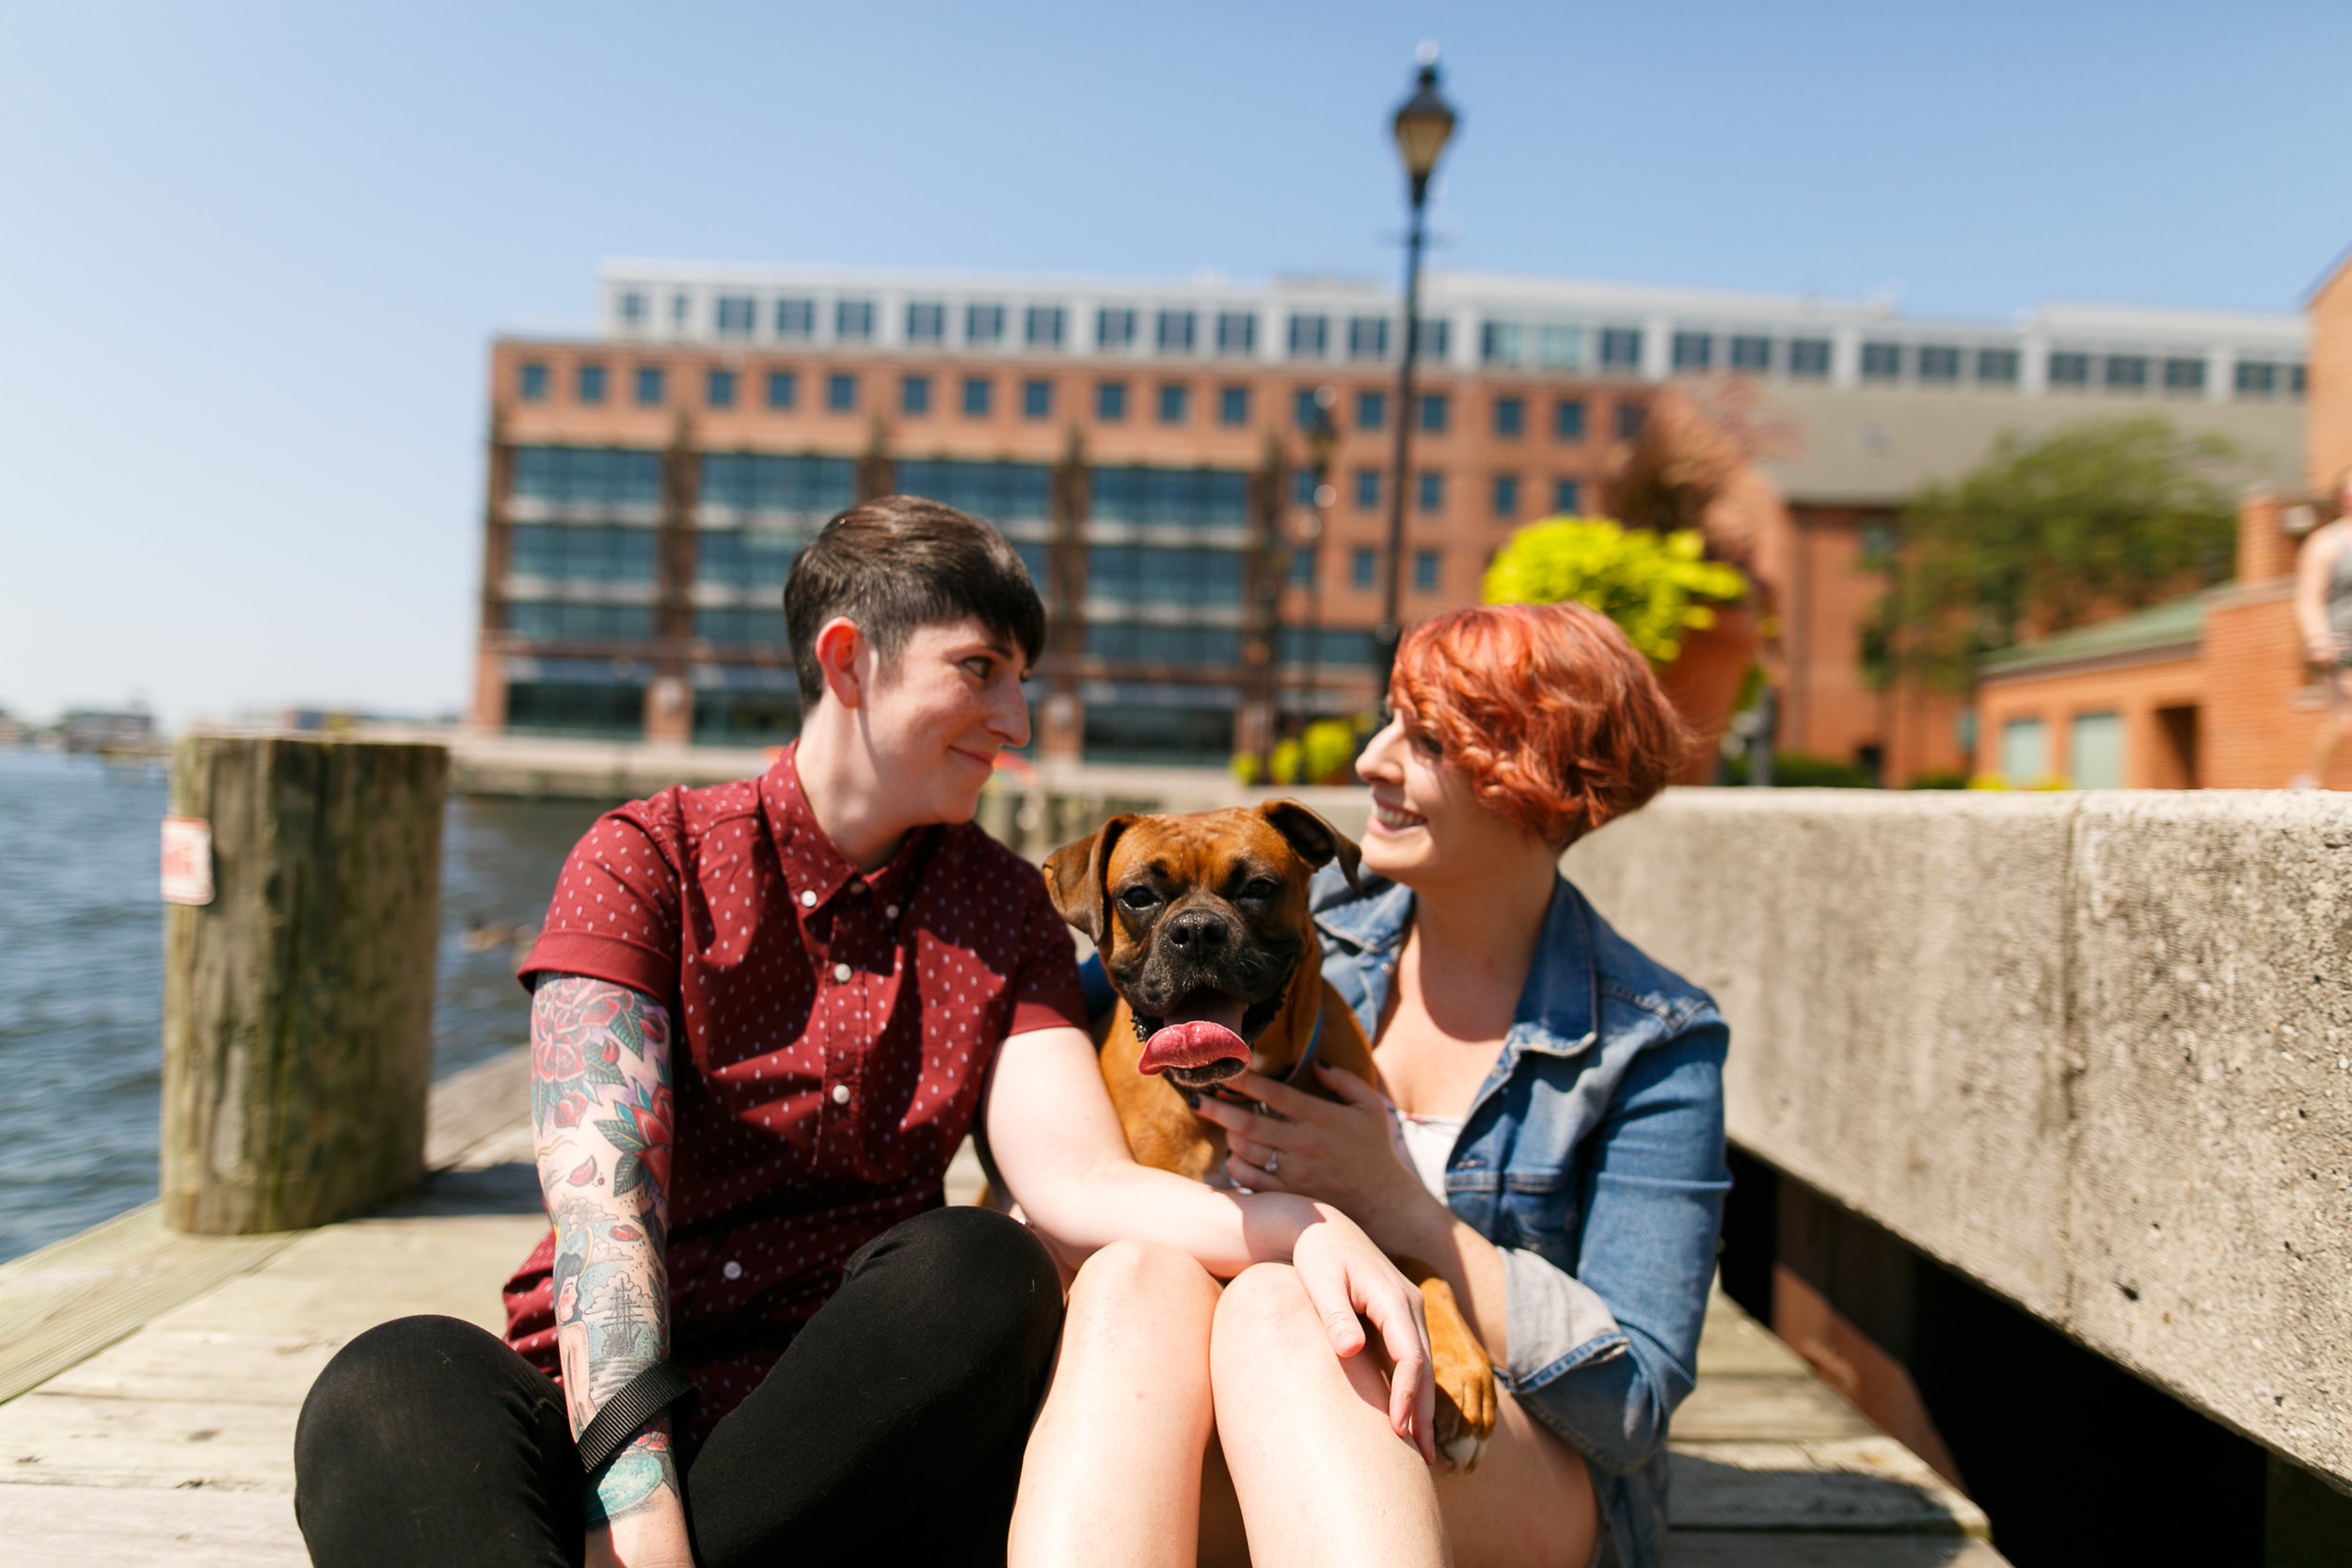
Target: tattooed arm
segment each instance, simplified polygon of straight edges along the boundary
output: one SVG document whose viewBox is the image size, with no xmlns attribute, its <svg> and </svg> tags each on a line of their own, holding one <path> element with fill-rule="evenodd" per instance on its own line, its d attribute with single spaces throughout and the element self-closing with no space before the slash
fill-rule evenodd
<svg viewBox="0 0 2352 1568">
<path fill-rule="evenodd" d="M 553 1279 L 557 1340 L 570 1420 L 576 1438 L 605 1402 L 669 1352 L 669 1306 L 664 1264 L 673 1114 L 670 1019 L 660 1005 L 622 986 L 572 975 L 548 974 L 535 987 L 532 1004 L 532 1109 L 539 1175 L 556 1234 Z M 650 1422 L 590 1481 L 587 1515 L 589 1564 L 692 1565 L 666 1414 Z"/>
</svg>

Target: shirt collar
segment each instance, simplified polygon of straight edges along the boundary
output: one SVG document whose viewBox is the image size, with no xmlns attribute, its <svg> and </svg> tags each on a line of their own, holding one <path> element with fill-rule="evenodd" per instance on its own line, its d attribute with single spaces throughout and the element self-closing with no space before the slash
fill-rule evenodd
<svg viewBox="0 0 2352 1568">
<path fill-rule="evenodd" d="M 846 858 L 815 817 L 797 774 L 797 741 L 786 749 L 760 782 L 761 809 L 794 907 L 808 912 L 825 907 L 837 894 L 862 879 L 878 900 L 903 907 L 918 863 L 937 828 L 926 827 L 908 832 L 891 860 L 868 878 Z"/>
</svg>

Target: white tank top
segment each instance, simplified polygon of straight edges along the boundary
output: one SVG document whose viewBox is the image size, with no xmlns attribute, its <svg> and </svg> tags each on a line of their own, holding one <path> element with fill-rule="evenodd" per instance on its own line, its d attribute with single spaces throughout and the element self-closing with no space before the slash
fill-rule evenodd
<svg viewBox="0 0 2352 1568">
<path fill-rule="evenodd" d="M 1445 1171 L 1452 1153 L 1466 1122 L 1466 1117 L 1415 1117 L 1390 1107 L 1394 1147 L 1403 1162 L 1419 1176 L 1424 1186 L 1442 1203 L 1446 1202 Z"/>
</svg>

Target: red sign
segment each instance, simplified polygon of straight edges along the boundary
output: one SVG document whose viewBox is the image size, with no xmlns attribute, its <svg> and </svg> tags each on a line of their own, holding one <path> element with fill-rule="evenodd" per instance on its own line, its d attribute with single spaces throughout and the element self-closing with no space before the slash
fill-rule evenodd
<svg viewBox="0 0 2352 1568">
<path fill-rule="evenodd" d="M 166 816 L 162 822 L 162 898 L 167 902 L 190 905 L 209 905 L 215 896 L 211 838 L 208 820 L 194 817 Z"/>
</svg>

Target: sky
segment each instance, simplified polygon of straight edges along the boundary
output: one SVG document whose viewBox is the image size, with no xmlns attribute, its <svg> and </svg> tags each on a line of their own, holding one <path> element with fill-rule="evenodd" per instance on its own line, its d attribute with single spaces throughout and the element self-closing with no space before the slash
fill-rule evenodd
<svg viewBox="0 0 2352 1568">
<path fill-rule="evenodd" d="M 2352 8 L 2338 4 L 1470 5 L 791 5 L 0 3 L 0 707 L 39 721 L 71 705 L 147 701 L 171 724 L 295 703 L 428 715 L 464 705 L 476 617 L 487 343 L 501 330 L 587 327 L 596 263 L 611 257 L 1247 278 L 1301 271 L 1390 277 L 1399 270 L 1403 185 L 1386 127 L 1422 39 L 1435 40 L 1461 124 L 1434 194 L 1437 267 L 1851 297 L 1891 291 L 1904 314 L 1999 319 L 2050 299 L 2292 311 L 2352 240 L 2352 178 L 2341 62 L 2352 57 Z"/>
</svg>

